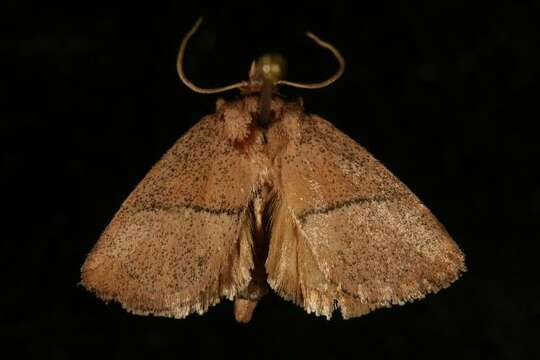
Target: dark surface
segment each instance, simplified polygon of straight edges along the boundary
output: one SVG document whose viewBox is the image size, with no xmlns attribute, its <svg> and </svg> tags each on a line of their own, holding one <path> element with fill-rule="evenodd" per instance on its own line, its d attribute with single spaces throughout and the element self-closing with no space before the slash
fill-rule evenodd
<svg viewBox="0 0 540 360">
<path fill-rule="evenodd" d="M 536 175 L 536 131 L 540 63 L 538 2 L 471 6 L 465 1 L 438 1 L 421 4 L 371 2 L 355 6 L 331 0 L 322 6 L 260 1 L 214 6 L 209 2 L 186 5 L 185 1 L 152 2 L 42 2 L 38 5 L 14 0 L 2 2 L 2 16 L 9 31 L 2 31 L 3 70 L 8 72 L 1 82 L 9 91 L 2 98 L 0 186 L 3 190 L 4 230 L 0 247 L 3 271 L 0 338 L 17 351 L 17 358 L 204 358 L 297 359 L 301 358 L 530 359 L 537 350 L 527 340 L 532 339 L 540 321 L 538 290 L 538 223 L 540 192 Z M 277 51 L 288 57 L 290 80 L 317 81 L 333 73 L 336 61 L 302 35 L 308 29 L 336 45 L 348 60 L 344 77 L 331 87 L 317 91 L 282 89 L 289 98 L 304 97 L 306 111 L 322 115 L 371 151 L 424 201 L 451 233 L 467 256 L 468 272 L 451 287 L 424 300 L 350 320 L 317 318 L 272 294 L 262 300 L 249 326 L 234 323 L 231 302 L 225 301 L 203 316 L 193 315 L 183 320 L 132 316 L 115 304 L 106 305 L 77 285 L 82 261 L 125 197 L 172 143 L 205 114 L 213 111 L 216 97 L 193 93 L 179 82 L 174 65 L 180 40 L 199 15 L 207 16 L 200 32 L 193 39 L 187 55 L 186 72 L 200 86 L 217 86 L 245 79 L 251 60 L 266 51 Z"/>
</svg>

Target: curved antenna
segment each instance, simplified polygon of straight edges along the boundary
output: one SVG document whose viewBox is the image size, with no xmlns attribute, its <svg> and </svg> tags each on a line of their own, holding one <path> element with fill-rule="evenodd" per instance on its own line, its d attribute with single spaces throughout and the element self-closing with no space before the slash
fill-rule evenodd
<svg viewBox="0 0 540 360">
<path fill-rule="evenodd" d="M 331 77 L 323 82 L 307 84 L 308 83 L 301 83 L 282 80 L 277 81 L 276 85 L 286 85 L 299 88 L 310 89 L 317 89 L 325 87 L 331 84 L 337 80 L 343 74 L 345 67 L 345 61 L 343 57 L 337 49 L 332 45 L 322 40 L 311 32 L 307 32 L 306 36 L 313 40 L 316 44 L 320 46 L 329 50 L 335 57 L 339 63 L 339 67 L 337 72 Z"/>
<path fill-rule="evenodd" d="M 189 32 L 185 35 L 181 43 L 178 55 L 177 62 L 177 71 L 179 76 L 181 80 L 187 87 L 196 92 L 204 94 L 212 94 L 240 88 L 246 87 L 250 84 L 246 81 L 239 82 L 234 84 L 222 87 L 216 88 L 202 88 L 195 85 L 189 80 L 187 78 L 184 72 L 183 67 L 183 62 L 186 46 L 190 39 L 199 27 L 203 19 L 201 16 L 196 22 Z"/>
</svg>

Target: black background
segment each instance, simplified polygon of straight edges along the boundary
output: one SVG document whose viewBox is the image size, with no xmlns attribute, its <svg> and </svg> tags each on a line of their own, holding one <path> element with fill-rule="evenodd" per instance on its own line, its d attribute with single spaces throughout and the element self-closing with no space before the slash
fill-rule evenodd
<svg viewBox="0 0 540 360">
<path fill-rule="evenodd" d="M 296 359 L 301 358 L 532 359 L 532 340 L 540 319 L 538 292 L 538 213 L 540 196 L 533 158 L 538 154 L 535 129 L 540 67 L 538 2 L 508 2 L 485 4 L 453 0 L 418 2 L 302 2 L 258 1 L 231 3 L 171 1 L 155 2 L 3 2 L 2 20 L 8 31 L 1 32 L 4 94 L 0 126 L 3 209 L 1 317 L 1 338 L 23 358 L 207 358 Z M 343 322 L 338 314 L 330 321 L 315 317 L 272 294 L 261 300 L 250 325 L 235 324 L 230 301 L 225 301 L 203 316 L 193 315 L 183 320 L 129 315 L 116 304 L 106 305 L 77 284 L 82 261 L 123 200 L 154 163 L 189 128 L 213 109 L 216 96 L 195 94 L 181 84 L 176 74 L 175 61 L 180 39 L 201 14 L 206 20 L 189 46 L 185 69 L 193 81 L 202 86 L 218 86 L 246 79 L 251 60 L 265 52 L 278 51 L 288 58 L 288 80 L 317 81 L 332 74 L 336 65 L 331 56 L 303 36 L 308 29 L 339 48 L 347 60 L 346 74 L 330 87 L 317 91 L 281 89 L 290 100 L 303 96 L 306 112 L 320 114 L 367 148 L 416 193 L 448 229 L 467 256 L 468 272 L 448 289 L 412 304 L 377 311 L 363 317 Z M 230 99 L 239 96 L 233 92 L 223 95 Z"/>
</svg>

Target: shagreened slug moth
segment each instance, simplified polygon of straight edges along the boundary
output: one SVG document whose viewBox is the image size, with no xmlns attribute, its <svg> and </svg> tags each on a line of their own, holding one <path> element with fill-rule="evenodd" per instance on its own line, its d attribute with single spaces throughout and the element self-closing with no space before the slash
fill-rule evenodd
<svg viewBox="0 0 540 360">
<path fill-rule="evenodd" d="M 177 141 L 127 198 L 88 256 L 82 268 L 82 285 L 104 300 L 115 300 L 131 313 L 182 318 L 194 312 L 201 314 L 224 298 L 234 300 L 235 316 L 239 322 L 249 322 L 259 299 L 272 289 L 282 297 L 316 314 L 330 318 L 334 310 L 339 308 L 344 319 L 360 316 L 375 309 L 418 299 L 448 286 L 465 270 L 464 255 L 441 224 L 407 187 L 361 146 L 321 117 L 304 113 L 302 102 L 285 102 L 276 92 L 278 84 L 311 89 L 327 86 L 341 76 L 346 64 L 337 49 L 310 33 L 306 34 L 319 45 L 331 51 L 339 62 L 338 72 L 328 80 L 312 85 L 283 80 L 283 59 L 277 55 L 266 55 L 253 64 L 247 81 L 216 89 L 203 89 L 190 82 L 183 72 L 183 59 L 187 43 L 202 22 L 200 18 L 182 41 L 178 58 L 178 72 L 183 82 L 194 91 L 208 94 L 239 88 L 243 96 L 237 101 L 218 100 L 216 112 L 206 116 Z"/>
</svg>

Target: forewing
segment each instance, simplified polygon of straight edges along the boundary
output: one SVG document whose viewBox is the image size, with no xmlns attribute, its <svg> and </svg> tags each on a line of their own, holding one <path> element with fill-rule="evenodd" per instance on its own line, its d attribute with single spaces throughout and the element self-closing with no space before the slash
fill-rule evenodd
<svg viewBox="0 0 540 360">
<path fill-rule="evenodd" d="M 223 123 L 215 114 L 204 118 L 181 138 L 150 171 L 126 200 L 89 255 L 82 268 L 82 284 L 105 300 L 116 300 L 131 312 L 139 314 L 151 314 L 181 318 L 194 311 L 202 313 L 224 296 L 231 298 L 250 281 L 250 270 L 253 266 L 249 220 L 246 210 L 255 181 L 256 175 L 245 156 L 236 150 L 224 135 Z"/>
<path fill-rule="evenodd" d="M 375 308 L 414 300 L 445 287 L 455 280 L 464 269 L 464 256 L 444 228 L 412 192 L 362 147 L 322 118 L 315 116 L 307 116 L 300 124 L 300 137 L 295 141 L 290 141 L 281 157 L 281 178 L 278 191 L 279 195 L 273 219 L 272 236 L 267 264 L 270 284 L 278 293 L 300 305 L 310 312 L 330 317 L 334 309 L 340 307 L 345 318 L 362 315 Z"/>
</svg>

